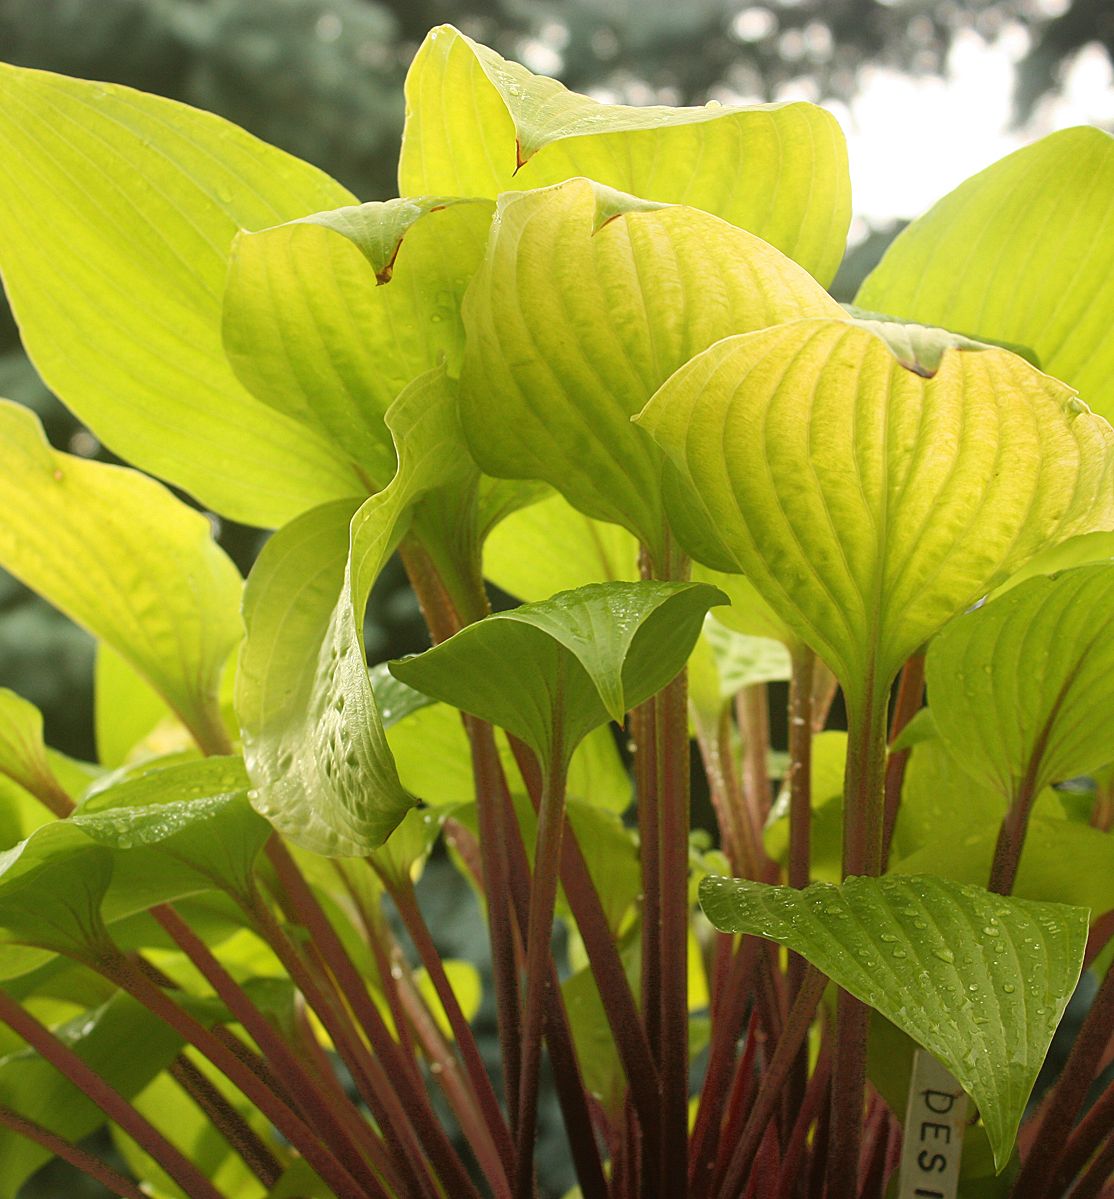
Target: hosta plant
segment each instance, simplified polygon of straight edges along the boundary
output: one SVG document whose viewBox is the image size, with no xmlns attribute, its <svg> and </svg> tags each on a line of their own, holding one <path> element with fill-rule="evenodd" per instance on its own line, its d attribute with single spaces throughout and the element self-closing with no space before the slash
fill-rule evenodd
<svg viewBox="0 0 1114 1199">
<path fill-rule="evenodd" d="M 1114 141 L 1096 129 L 1065 130 L 1018 152 L 964 184 L 903 232 L 849 309 L 826 292 L 842 255 L 850 205 L 844 142 L 832 116 L 810 104 L 639 110 L 598 104 L 443 27 L 431 33 L 411 66 L 397 200 L 362 204 L 339 183 L 214 116 L 126 89 L 9 67 L 0 70 L 0 271 L 28 353 L 47 384 L 130 469 L 53 450 L 28 409 L 0 405 L 0 564 L 97 637 L 95 764 L 47 749 L 36 709 L 0 692 L 0 1195 L 11 1197 L 54 1154 L 119 1194 L 218 1199 L 530 1199 L 569 1187 L 582 1199 L 881 1199 L 882 1195 L 1083 1199 L 1104 1194 L 1114 1161 L 1114 1088 L 1102 1089 L 1114 1019 L 1114 429 Z M 431 649 L 368 668 L 363 625 L 372 587 L 397 553 L 428 622 Z M 445 956 L 430 899 L 455 876 L 476 894 L 491 970 Z M 219 515 L 275 531 L 244 581 L 196 512 L 167 483 Z M 1080 973 L 1085 1016 L 1054 1078 L 1032 1091 Z M 539 1169 L 536 1140 L 560 1123 L 564 1164 Z M 691 780 L 709 790 L 716 828 L 692 827 Z M 492 612 L 489 582 L 521 604 Z M 494 1045 L 474 1017 L 494 1012 Z"/>
</svg>

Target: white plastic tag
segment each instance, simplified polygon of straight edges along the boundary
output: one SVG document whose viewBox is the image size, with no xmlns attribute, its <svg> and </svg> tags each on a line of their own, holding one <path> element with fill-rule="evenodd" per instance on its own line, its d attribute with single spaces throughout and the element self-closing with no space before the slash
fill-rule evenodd
<svg viewBox="0 0 1114 1199">
<path fill-rule="evenodd" d="M 968 1102 L 965 1092 L 950 1073 L 931 1054 L 919 1049 L 915 1052 L 905 1120 L 898 1199 L 956 1199 Z"/>
</svg>

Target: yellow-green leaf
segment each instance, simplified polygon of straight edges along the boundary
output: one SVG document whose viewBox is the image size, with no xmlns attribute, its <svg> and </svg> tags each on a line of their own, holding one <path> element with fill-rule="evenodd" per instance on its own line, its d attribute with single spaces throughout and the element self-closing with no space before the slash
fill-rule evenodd
<svg viewBox="0 0 1114 1199">
<path fill-rule="evenodd" d="M 341 503 L 314 510 L 277 533 L 266 546 L 250 575 L 245 596 L 247 633 L 237 686 L 237 710 L 243 730 L 245 758 L 253 785 L 252 799 L 258 811 L 301 847 L 331 856 L 362 856 L 382 844 L 415 801 L 399 781 L 368 674 L 363 639 L 363 617 L 374 580 L 409 527 L 418 502 L 444 492 L 463 497 L 477 473 L 463 449 L 456 411 L 456 393 L 442 368 L 425 374 L 404 390 L 386 417 L 397 447 L 400 467 L 390 485 L 356 509 Z"/>
<path fill-rule="evenodd" d="M 902 232 L 856 296 L 856 303 L 925 323 L 945 325 L 974 336 L 1012 343 L 1033 352 L 1042 369 L 1071 384 L 1095 411 L 1114 418 L 1114 343 L 1109 335 L 1109 316 L 1114 300 L 1114 137 L 1093 127 L 1078 127 L 1059 131 L 1013 153 L 960 185 Z"/>
<path fill-rule="evenodd" d="M 242 232 L 233 244 L 224 312 L 224 345 L 239 379 L 258 400 L 319 433 L 360 468 L 372 489 L 381 490 L 395 473 L 395 450 L 383 416 L 404 386 L 445 360 L 451 373 L 458 371 L 464 341 L 459 312 L 463 292 L 482 256 L 493 206 L 489 201 L 433 198 L 372 203 L 319 213 L 254 233 Z"/>
<path fill-rule="evenodd" d="M 315 168 L 265 144 L 217 116 L 125 88 L 0 64 L 0 271 L 27 350 L 46 383 L 116 454 L 186 489 L 222 514 L 253 524 L 277 525 L 316 504 L 364 490 L 354 472 L 318 434 L 256 401 L 236 380 L 221 348 L 221 308 L 229 248 L 238 228 L 262 228 L 312 212 L 353 202 L 350 193 Z"/>
<path fill-rule="evenodd" d="M 672 525 L 690 553 L 717 566 L 743 571 L 786 623 L 834 669 L 854 706 L 880 696 L 904 660 L 946 623 L 1043 547 L 1114 520 L 1111 450 L 1114 430 L 1077 400 L 1072 390 L 1003 349 L 944 349 L 934 372 L 920 348 L 903 360 L 887 325 L 814 319 L 723 340 L 682 368 L 664 385 L 637 420 L 669 453 L 673 467 L 665 486 Z"/>
<path fill-rule="evenodd" d="M 739 107 L 711 104 L 699 108 L 633 107 L 601 103 L 505 59 L 447 25 L 431 31 L 412 63 L 406 82 L 407 114 L 399 173 L 401 195 L 440 194 L 495 196 L 514 187 L 540 187 L 581 175 L 641 196 L 705 209 L 768 240 L 826 283 L 832 278 L 841 259 L 850 215 L 850 190 L 844 137 L 836 121 L 818 106 L 800 102 Z"/>
<path fill-rule="evenodd" d="M 468 337 L 462 374 L 462 422 L 478 462 L 487 473 L 503 477 L 544 479 L 585 515 L 625 526 L 657 553 L 663 544 L 660 449 L 629 420 L 674 370 L 721 337 L 803 316 L 843 316 L 842 310 L 805 271 L 760 239 L 698 209 L 647 203 L 581 178 L 555 186 L 501 197 L 485 259 L 465 297 L 464 318 Z"/>
<path fill-rule="evenodd" d="M 803 890 L 711 876 L 701 884 L 701 904 L 717 929 L 766 936 L 800 953 L 838 985 L 879 1012 L 945 1064 L 978 1105 L 1001 1171 L 1008 1161 L 1020 1120 L 1055 1030 L 1079 977 L 1087 935 L 1086 909 L 1014 899 L 939 878 L 904 876 L 881 878 L 852 877 L 839 886 L 819 882 Z"/>
<path fill-rule="evenodd" d="M 6 469 L 0 474 L 0 564 L 89 631 L 107 642 L 160 693 L 198 740 L 210 749 L 225 742 L 218 701 L 221 668 L 242 634 L 239 612 L 241 581 L 235 566 L 213 540 L 209 522 L 157 483 L 135 471 L 53 451 L 33 412 L 0 400 L 0 444 Z"/>
</svg>

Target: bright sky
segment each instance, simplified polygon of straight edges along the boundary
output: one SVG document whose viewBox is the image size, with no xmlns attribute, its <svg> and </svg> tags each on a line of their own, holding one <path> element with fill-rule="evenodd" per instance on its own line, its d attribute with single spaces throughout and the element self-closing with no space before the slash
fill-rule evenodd
<svg viewBox="0 0 1114 1199">
<path fill-rule="evenodd" d="M 1019 25 L 1010 25 L 991 43 L 970 30 L 958 34 L 949 53 L 946 78 L 914 78 L 888 68 L 865 68 L 860 76 L 860 90 L 850 105 L 830 104 L 848 139 L 855 209 L 859 236 L 864 232 L 861 220 L 879 221 L 916 215 L 963 180 L 1014 149 L 1056 129 L 1084 123 L 1114 124 L 1114 72 L 1104 48 L 1094 43 L 1083 48 L 1068 64 L 1060 94 L 1042 101 L 1029 124 L 1021 130 L 1010 130 L 1014 64 L 1028 49 L 1028 33 Z"/>
</svg>

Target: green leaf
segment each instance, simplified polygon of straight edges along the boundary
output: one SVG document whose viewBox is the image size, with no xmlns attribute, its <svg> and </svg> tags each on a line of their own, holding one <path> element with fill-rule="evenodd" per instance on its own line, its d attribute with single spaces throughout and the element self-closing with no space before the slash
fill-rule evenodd
<svg viewBox="0 0 1114 1199">
<path fill-rule="evenodd" d="M 637 540 L 621 526 L 594 520 L 576 510 L 559 494 L 552 494 L 511 514 L 494 529 L 484 543 L 483 560 L 484 575 L 502 589 L 524 602 L 533 602 L 592 583 L 636 580 L 639 576 Z"/>
<path fill-rule="evenodd" d="M 705 209 L 766 239 L 827 283 L 841 261 L 850 214 L 850 191 L 844 138 L 834 118 L 807 102 L 728 108 L 712 102 L 703 108 L 633 107 L 606 104 L 567 90 L 558 81 L 535 75 L 446 25 L 430 32 L 411 65 L 406 84 L 407 113 L 399 172 L 400 193 L 495 196 L 514 187 L 537 188 L 582 175 L 623 191 Z"/>
<path fill-rule="evenodd" d="M 462 374 L 462 422 L 479 465 L 491 476 L 543 479 L 588 516 L 623 525 L 660 554 L 663 530 L 660 484 L 662 454 L 629 420 L 674 370 L 721 337 L 802 316 L 842 316 L 842 310 L 804 270 L 754 236 L 694 208 L 647 203 L 582 178 L 547 188 L 501 196 L 486 257 L 465 297 L 463 313 L 468 336 Z"/>
<path fill-rule="evenodd" d="M 1089 908 L 1095 917 L 1114 909 L 1114 837 L 1095 828 L 1051 815 L 1052 804 L 1045 804 L 1043 814 L 1030 817 L 1016 880 L 1011 892 L 1019 898 L 1068 904 Z M 890 873 L 903 875 L 932 873 L 960 882 L 982 885 L 989 878 L 998 836 L 997 823 L 989 826 L 974 820 L 958 820 L 944 826 L 949 830 L 946 840 L 937 835 L 891 865 Z"/>
<path fill-rule="evenodd" d="M 124 1098 L 132 1098 L 169 1064 L 180 1048 L 181 1040 L 173 1030 L 129 997 L 119 993 L 95 1010 L 84 1012 L 53 1031 Z M 23 1048 L 0 1059 L 0 1102 L 76 1144 L 105 1123 L 104 1114 L 79 1089 L 32 1050 Z M 16 1196 L 26 1179 L 52 1156 L 47 1151 L 6 1129 L 0 1129 L 0 1194 Z"/>
<path fill-rule="evenodd" d="M 458 371 L 464 341 L 459 312 L 463 291 L 482 257 L 493 205 L 488 201 L 433 198 L 367 204 L 322 212 L 255 233 L 240 233 L 233 246 L 224 309 L 224 345 L 238 378 L 257 399 L 305 426 L 311 427 L 357 464 L 374 489 L 383 489 L 395 472 L 395 450 L 383 416 L 404 386 L 445 360 L 452 374 Z"/>
<path fill-rule="evenodd" d="M 94 721 L 98 762 L 111 769 L 123 766 L 139 743 L 168 721 L 181 728 L 165 701 L 125 660 L 108 642 L 100 641 L 97 647 L 94 672 Z"/>
<path fill-rule="evenodd" d="M 119 851 L 116 855 L 112 883 L 105 904 L 106 918 L 142 909 L 173 895 L 183 895 L 214 887 L 245 897 L 251 893 L 253 864 L 271 832 L 267 824 L 251 809 L 247 799 L 248 780 L 241 758 L 211 757 L 202 760 L 154 769 L 134 779 L 97 790 L 86 798 L 69 822 L 91 840 Z"/>
<path fill-rule="evenodd" d="M 812 878 L 819 881 L 838 882 L 842 875 L 843 804 L 844 778 L 847 753 L 847 734 L 839 730 L 827 730 L 814 735 L 812 741 L 810 801 L 812 813 L 810 832 L 810 869 Z M 787 865 L 789 856 L 789 793 L 784 782 L 772 808 L 762 837 L 767 854 L 782 865 Z"/>
<path fill-rule="evenodd" d="M 56 952 L 82 959 L 103 946 L 104 927 L 99 909 L 112 877 L 112 854 L 106 849 L 91 843 L 69 820 L 47 823 L 22 842 L 0 855 L 0 978 L 16 977 L 38 967 Z"/>
<path fill-rule="evenodd" d="M 310 506 L 365 490 L 355 474 L 316 433 L 258 402 L 236 381 L 221 346 L 221 310 L 229 248 L 238 228 L 259 229 L 312 212 L 353 202 L 350 194 L 327 176 L 209 113 L 112 84 L 92 83 L 5 65 L 0 68 L 0 155 L 6 167 L 0 185 L 0 271 L 27 350 L 47 385 L 117 454 L 191 492 L 207 505 L 245 523 L 277 526 Z"/>
<path fill-rule="evenodd" d="M 218 705 L 220 674 L 227 656 L 243 635 L 238 613 L 241 579 L 233 563 L 213 541 L 209 522 L 157 483 L 137 472 L 54 451 L 48 444 L 37 419 L 28 409 L 0 400 L 0 439 L 6 468 L 0 478 L 0 565 L 112 647 L 155 688 L 204 746 L 226 741 Z"/>
<path fill-rule="evenodd" d="M 332 856 L 362 856 L 383 843 L 415 800 L 400 784 L 368 674 L 363 639 L 363 617 L 373 582 L 409 526 L 417 504 L 445 493 L 467 514 L 475 471 L 463 448 L 457 419 L 455 390 L 440 368 L 421 377 L 403 391 L 386 417 L 397 447 L 399 466 L 393 482 L 354 511 L 344 503 L 322 506 L 284 528 L 266 545 L 249 577 L 243 609 L 248 635 L 241 657 L 236 702 L 256 809 L 294 842 L 311 851 Z"/>
<path fill-rule="evenodd" d="M 43 737 L 42 715 L 35 706 L 9 690 L 0 688 L 0 772 L 24 789 L 59 810 L 65 810 L 70 802 L 69 794 L 52 769 Z"/>
<path fill-rule="evenodd" d="M 711 922 L 722 931 L 750 933 L 770 938 L 800 953 L 838 985 L 875 1009 L 935 1056 L 952 1072 L 979 1108 L 991 1140 L 998 1170 L 1008 1163 L 1017 1128 L 1055 1030 L 1080 974 L 1087 933 L 1086 910 L 1009 898 L 934 877 L 850 878 L 840 886 L 818 883 L 801 891 L 740 880 L 709 878 L 701 886 L 701 903 Z"/>
<path fill-rule="evenodd" d="M 1024 581 L 1035 576 L 1055 574 L 1073 567 L 1102 562 L 1114 563 L 1114 532 L 1095 532 L 1079 535 L 1039 553 L 1011 576 L 993 594 L 998 595 Z"/>
<path fill-rule="evenodd" d="M 683 668 L 708 607 L 722 599 L 722 594 L 705 584 L 630 583 L 596 584 L 484 618 L 421 655 L 390 663 L 392 674 L 412 686 L 501 727 L 528 743 L 544 763 L 566 763 L 573 749 L 590 730 L 612 718 L 621 722 L 626 711 L 658 691 Z"/>
<path fill-rule="evenodd" d="M 204 1112 L 170 1075 L 162 1074 L 152 1080 L 133 1100 L 135 1107 L 179 1148 L 223 1194 L 242 1199 L 262 1199 L 266 1190 Z M 113 1140 L 134 1176 L 143 1180 L 144 1190 L 155 1199 L 190 1199 L 152 1158 L 117 1127 L 112 1126 Z M 193 1063 L 239 1114 L 266 1140 L 269 1127 L 256 1110 L 222 1075 L 196 1054 L 190 1054 Z"/>
<path fill-rule="evenodd" d="M 900 234 L 855 298 L 857 304 L 1028 348 L 1034 352 L 1042 369 L 1072 385 L 1097 413 L 1114 418 L 1114 346 L 1108 336 L 1108 314 L 1114 301 L 1114 213 L 1108 201 L 1114 182 L 1114 137 L 1095 128 L 1078 127 L 1057 132 L 1015 152 L 958 186 Z"/>
<path fill-rule="evenodd" d="M 1012 802 L 1022 788 L 1032 796 L 1046 786 L 1103 766 L 1114 755 L 1114 564 L 1079 567 L 1056 576 L 1029 579 L 983 607 L 952 622 L 930 646 L 925 668 L 937 731 L 951 754 L 962 762 L 965 771 Z"/>
<path fill-rule="evenodd" d="M 801 639 L 817 651 L 839 677 L 852 707 L 869 701 L 871 688 L 881 694 L 903 662 L 945 623 L 1045 546 L 1114 520 L 1110 477 L 1114 431 L 1061 385 L 1004 350 L 944 350 L 936 373 L 924 378 L 915 361 L 900 362 L 890 328 L 867 323 L 815 319 L 725 339 L 688 363 L 663 386 L 637 420 L 669 453 L 672 465 L 665 487 L 670 520 L 690 554 L 719 568 L 740 570 Z"/>
</svg>

